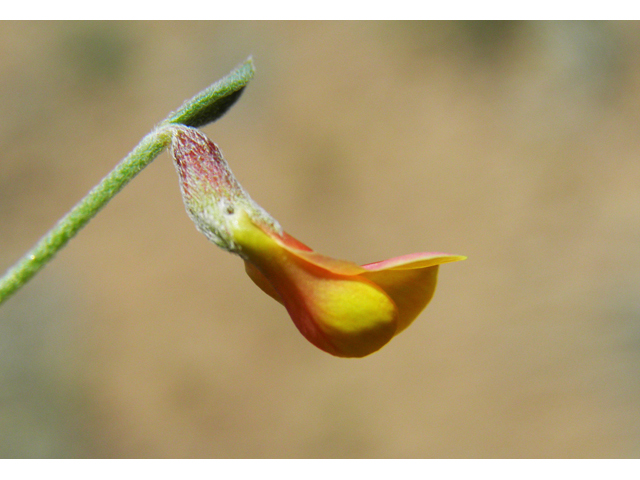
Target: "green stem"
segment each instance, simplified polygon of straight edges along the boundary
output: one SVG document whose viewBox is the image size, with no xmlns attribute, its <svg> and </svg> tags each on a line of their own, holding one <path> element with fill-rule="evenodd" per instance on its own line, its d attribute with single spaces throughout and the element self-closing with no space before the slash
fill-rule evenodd
<svg viewBox="0 0 640 480">
<path fill-rule="evenodd" d="M 44 267 L 49 260 L 83 227 L 136 175 L 160 154 L 171 141 L 171 124 L 181 124 L 198 127 L 217 120 L 234 104 L 253 75 L 254 71 L 252 59 L 250 58 L 225 77 L 183 104 L 177 111 L 171 114 L 155 129 L 141 140 L 131 153 L 126 157 L 95 187 L 15 264 L 0 279 L 0 304 L 18 290 Z"/>
</svg>

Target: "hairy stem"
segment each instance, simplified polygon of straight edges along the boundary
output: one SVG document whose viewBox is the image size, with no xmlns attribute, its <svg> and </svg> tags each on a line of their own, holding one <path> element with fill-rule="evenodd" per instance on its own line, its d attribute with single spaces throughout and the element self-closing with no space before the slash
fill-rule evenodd
<svg viewBox="0 0 640 480">
<path fill-rule="evenodd" d="M 0 279 L 0 304 L 18 290 L 42 269 L 46 264 L 83 227 L 132 179 L 145 167 L 154 160 L 171 141 L 171 124 L 181 124 L 197 127 L 217 120 L 234 104 L 254 74 L 253 62 L 250 58 L 225 77 L 183 104 L 177 111 L 171 114 L 156 128 L 142 139 L 130 154 L 126 157 L 74 207 L 12 267 Z"/>
</svg>

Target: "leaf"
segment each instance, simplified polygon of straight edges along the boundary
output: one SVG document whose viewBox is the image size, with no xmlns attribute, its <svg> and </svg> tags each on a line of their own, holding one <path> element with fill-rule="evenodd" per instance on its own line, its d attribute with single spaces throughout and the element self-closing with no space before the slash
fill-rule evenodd
<svg viewBox="0 0 640 480">
<path fill-rule="evenodd" d="M 252 57 L 249 57 L 246 61 L 226 76 L 190 100 L 184 103 L 177 112 L 171 113 L 164 123 L 182 124 L 188 126 L 197 128 L 212 122 L 223 116 L 240 97 L 244 89 L 255 73 Z"/>
</svg>

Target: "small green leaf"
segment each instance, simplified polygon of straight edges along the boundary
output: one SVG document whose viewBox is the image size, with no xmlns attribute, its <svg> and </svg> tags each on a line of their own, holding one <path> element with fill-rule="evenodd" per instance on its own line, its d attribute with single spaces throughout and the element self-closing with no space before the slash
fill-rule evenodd
<svg viewBox="0 0 640 480">
<path fill-rule="evenodd" d="M 246 85 L 252 78 L 255 72 L 252 59 L 250 56 L 242 65 L 192 99 L 184 103 L 178 111 L 171 114 L 164 123 L 181 124 L 195 128 L 203 126 L 216 120 L 225 114 L 241 95 Z"/>
</svg>

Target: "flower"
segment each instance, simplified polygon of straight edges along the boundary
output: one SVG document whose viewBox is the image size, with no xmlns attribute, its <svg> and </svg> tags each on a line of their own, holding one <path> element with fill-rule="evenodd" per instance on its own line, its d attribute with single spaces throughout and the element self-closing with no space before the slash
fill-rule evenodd
<svg viewBox="0 0 640 480">
<path fill-rule="evenodd" d="M 360 266 L 351 262 L 334 259 L 317 253 L 282 230 L 278 222 L 252 200 L 236 180 L 217 146 L 195 128 L 174 126 L 171 151 L 180 179 L 181 190 L 187 211 L 199 230 L 220 247 L 238 255 L 244 260 L 246 271 L 255 284 L 285 307 L 297 328 L 305 338 L 317 347 L 333 355 L 343 357 L 363 357 L 378 350 L 413 322 L 430 301 L 435 291 L 439 264 L 466 259 L 462 256 L 439 253 L 417 253 Z"/>
</svg>

